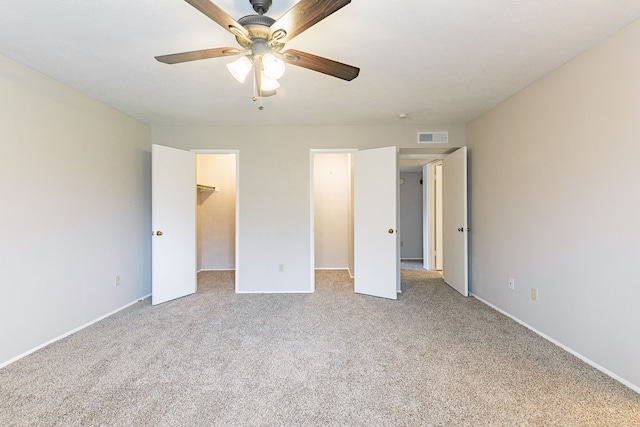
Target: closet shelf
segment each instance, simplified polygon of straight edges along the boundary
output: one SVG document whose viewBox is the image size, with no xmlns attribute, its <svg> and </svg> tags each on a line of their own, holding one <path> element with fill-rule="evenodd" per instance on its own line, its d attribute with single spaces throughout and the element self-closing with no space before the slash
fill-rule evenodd
<svg viewBox="0 0 640 427">
<path fill-rule="evenodd" d="M 216 192 L 220 191 L 216 188 L 218 187 L 209 186 L 205 185 L 197 184 L 197 190 L 201 192 Z"/>
</svg>

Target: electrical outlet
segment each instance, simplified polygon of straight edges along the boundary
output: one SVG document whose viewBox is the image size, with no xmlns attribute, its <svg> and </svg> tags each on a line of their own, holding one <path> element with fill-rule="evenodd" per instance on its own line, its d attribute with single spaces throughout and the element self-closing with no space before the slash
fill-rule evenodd
<svg viewBox="0 0 640 427">
<path fill-rule="evenodd" d="M 515 279 L 513 278 L 509 278 L 508 281 L 508 289 L 514 290 L 515 288 Z"/>
<path fill-rule="evenodd" d="M 280 272 L 284 272 L 284 264 L 279 264 L 278 271 Z"/>
<path fill-rule="evenodd" d="M 538 301 L 538 292 L 537 288 L 531 288 L 531 299 L 534 301 Z"/>
<path fill-rule="evenodd" d="M 120 275 L 116 275 L 115 278 L 115 286 L 120 286 Z"/>
</svg>

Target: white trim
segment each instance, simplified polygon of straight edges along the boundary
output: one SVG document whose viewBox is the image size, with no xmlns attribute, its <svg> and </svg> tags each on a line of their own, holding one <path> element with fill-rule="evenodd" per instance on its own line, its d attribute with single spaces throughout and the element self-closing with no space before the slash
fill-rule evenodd
<svg viewBox="0 0 640 427">
<path fill-rule="evenodd" d="M 437 160 L 443 159 L 449 154 L 429 154 L 425 153 L 417 154 L 405 154 L 399 153 L 398 158 L 401 160 L 426 160 L 425 164 L 428 163 L 432 163 Z"/>
<path fill-rule="evenodd" d="M 622 378 L 609 370 L 594 362 L 577 352 L 536 329 L 505 311 L 490 303 L 470 292 L 469 296 L 471 296 L 495 310 L 508 317 L 527 328 L 541 337 L 554 344 L 578 358 L 589 365 L 638 393 L 640 393 L 640 386 L 637 386 Z"/>
<path fill-rule="evenodd" d="M 77 332 L 118 312 L 132 305 L 151 297 L 151 294 L 149 293 L 113 311 L 95 319 L 54 338 L 27 351 L 4 362 L 0 363 L 0 369 L 5 367 L 49 345 Z"/>
<path fill-rule="evenodd" d="M 202 268 L 204 269 L 197 270 L 197 273 L 203 272 L 216 271 L 235 271 L 235 269 L 226 268 L 214 269 L 206 269 Z"/>
<path fill-rule="evenodd" d="M 315 182 L 314 180 L 315 172 L 314 166 L 315 162 L 315 150 L 311 149 L 309 153 L 310 188 L 310 195 L 309 199 L 310 205 L 310 274 L 310 280 L 309 291 L 313 293 L 315 290 L 315 220 L 315 204 L 314 200 L 315 194 L 314 190 Z"/>
<path fill-rule="evenodd" d="M 336 149 L 332 149 L 328 148 L 330 149 L 310 149 L 311 152 L 316 153 L 324 153 L 328 154 L 337 153 L 353 153 L 358 151 L 360 150 L 356 148 Z"/>
<path fill-rule="evenodd" d="M 315 268 L 315 271 L 321 271 L 325 270 L 330 271 L 339 271 L 343 270 L 348 271 L 348 267 L 325 267 L 321 268 Z"/>
<path fill-rule="evenodd" d="M 435 239 L 435 188 L 434 182 L 435 170 L 435 163 L 431 162 L 423 165 L 423 218 L 423 268 L 428 269 L 435 268 L 436 266 L 434 253 L 435 249 L 434 239 Z"/>
<path fill-rule="evenodd" d="M 189 151 L 194 153 L 197 154 L 238 154 L 240 150 L 234 149 L 190 149 Z"/>
</svg>

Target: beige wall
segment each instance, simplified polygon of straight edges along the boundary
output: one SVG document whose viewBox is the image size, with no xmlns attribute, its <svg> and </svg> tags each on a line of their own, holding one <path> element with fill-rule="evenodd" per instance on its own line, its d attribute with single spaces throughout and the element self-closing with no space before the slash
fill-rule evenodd
<svg viewBox="0 0 640 427">
<path fill-rule="evenodd" d="M 147 126 L 7 58 L 0 55 L 0 193 L 3 197 L 0 214 L 0 365 L 44 343 L 135 301 L 150 292 L 150 130 Z M 115 286 L 115 275 L 120 275 L 120 286 Z"/>
<path fill-rule="evenodd" d="M 390 126 L 260 127 L 153 127 L 153 143 L 185 149 L 239 149 L 239 260 L 237 260 L 238 288 L 239 292 L 307 292 L 312 289 L 311 228 L 310 149 L 362 149 L 396 145 L 405 148 L 422 148 L 417 143 L 417 132 L 448 130 L 450 141 L 445 147 L 464 146 L 465 126 L 453 126 Z M 284 264 L 285 272 L 279 272 L 279 264 Z"/>
<path fill-rule="evenodd" d="M 349 230 L 349 225 L 352 220 L 350 215 L 351 193 L 350 188 L 351 184 L 350 167 L 349 169 L 350 157 L 349 153 L 314 153 L 314 241 L 315 269 L 347 269 L 349 264 L 349 241 L 354 239 Z"/>
<path fill-rule="evenodd" d="M 640 144 L 640 57 L 638 53 L 640 22 L 636 22 L 470 123 L 467 128 L 467 141 L 470 155 L 471 241 L 471 285 L 473 293 L 522 321 L 640 390 L 640 336 L 638 330 L 640 323 L 640 276 L 637 270 L 640 259 Z M 530 297 L 531 287 L 539 289 L 539 301 L 533 302 Z M 515 291 L 507 290 L 508 277 L 515 277 Z"/>
<path fill-rule="evenodd" d="M 423 220 L 424 216 L 423 209 L 423 200 L 424 186 L 420 182 L 422 179 L 422 172 L 401 172 L 400 177 L 403 181 L 399 187 L 400 193 L 400 219 L 401 241 L 401 259 L 423 259 Z"/>
</svg>

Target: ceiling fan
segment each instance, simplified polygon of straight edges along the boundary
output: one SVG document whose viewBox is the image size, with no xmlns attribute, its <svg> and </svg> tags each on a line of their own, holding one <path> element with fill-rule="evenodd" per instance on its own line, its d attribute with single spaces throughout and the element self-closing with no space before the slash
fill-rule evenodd
<svg viewBox="0 0 640 427">
<path fill-rule="evenodd" d="M 284 74 L 284 63 L 305 68 L 349 81 L 357 77 L 359 73 L 359 68 L 301 51 L 292 49 L 282 51 L 285 44 L 301 33 L 336 11 L 350 3 L 352 0 L 301 0 L 277 20 L 264 15 L 272 4 L 272 0 L 249 0 L 256 14 L 243 17 L 236 21 L 215 4 L 208 0 L 184 0 L 234 35 L 241 48 L 225 47 L 200 50 L 159 56 L 155 57 L 160 62 L 171 64 L 218 57 L 244 55 L 227 66 L 230 72 L 239 82 L 243 83 L 250 71 L 254 70 L 254 101 L 263 97 L 274 95 L 279 85 L 277 80 Z"/>
</svg>

